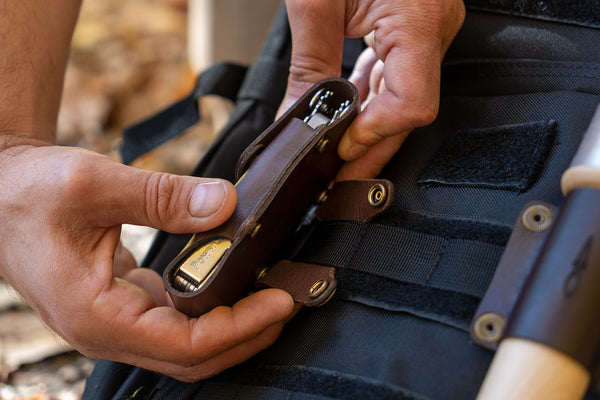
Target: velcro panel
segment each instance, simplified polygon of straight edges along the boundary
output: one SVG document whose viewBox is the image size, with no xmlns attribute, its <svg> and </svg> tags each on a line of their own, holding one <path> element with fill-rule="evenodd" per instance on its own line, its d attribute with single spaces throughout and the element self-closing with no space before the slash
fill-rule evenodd
<svg viewBox="0 0 600 400">
<path fill-rule="evenodd" d="M 596 27 L 600 27 L 600 3 L 596 0 L 558 1 L 518 0 L 497 0 L 493 1 L 485 0 L 465 0 L 466 7 L 491 11 L 498 11 L 511 14 L 549 20 L 572 23 L 585 26 Z"/>
<path fill-rule="evenodd" d="M 535 181 L 541 171 L 556 134 L 556 123 L 551 120 L 488 128 L 459 130 L 453 135 L 448 136 L 418 179 L 418 185 L 441 185 L 479 187 L 517 191 L 522 192 L 527 190 Z"/>
</svg>

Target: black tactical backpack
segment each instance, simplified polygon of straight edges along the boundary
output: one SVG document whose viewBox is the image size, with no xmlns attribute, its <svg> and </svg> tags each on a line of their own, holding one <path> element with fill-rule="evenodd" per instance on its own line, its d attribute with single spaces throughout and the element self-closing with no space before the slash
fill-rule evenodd
<svg viewBox="0 0 600 400">
<path fill-rule="evenodd" d="M 84 399 L 283 399 L 306 400 L 347 399 L 474 399 L 494 354 L 472 343 L 469 334 L 474 314 L 489 285 L 521 209 L 532 199 L 560 206 L 563 199 L 558 181 L 570 162 L 600 100 L 600 10 L 593 0 L 562 6 L 557 2 L 467 1 L 467 17 L 463 27 L 448 52 L 443 65 L 440 112 L 434 124 L 414 131 L 380 176 L 395 183 L 394 201 L 390 209 L 369 223 L 344 219 L 313 223 L 289 256 L 293 260 L 337 267 L 338 290 L 330 302 L 318 309 L 304 309 L 292 320 L 274 345 L 250 360 L 208 380 L 188 385 L 135 367 L 101 360 L 87 383 Z M 199 78 L 195 92 L 147 122 L 126 131 L 122 153 L 126 163 L 198 121 L 197 99 L 204 94 L 217 94 L 236 101 L 230 120 L 192 174 L 234 180 L 234 169 L 241 152 L 272 122 L 285 91 L 291 52 L 291 41 L 285 8 L 280 9 L 260 56 L 249 68 L 223 63 L 206 70 Z M 161 272 L 189 240 L 189 236 L 160 233 L 142 265 Z M 343 76 L 348 76 L 364 45 L 360 38 L 344 42 Z M 600 398 L 592 392 L 587 398 Z"/>
</svg>

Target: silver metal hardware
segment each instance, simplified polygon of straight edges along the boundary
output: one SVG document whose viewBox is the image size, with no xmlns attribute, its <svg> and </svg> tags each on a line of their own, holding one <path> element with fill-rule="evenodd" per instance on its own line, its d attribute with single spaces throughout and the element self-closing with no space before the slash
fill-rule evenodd
<svg viewBox="0 0 600 400">
<path fill-rule="evenodd" d="M 540 232 L 544 231 L 549 228 L 552 224 L 553 220 L 552 212 L 549 208 L 545 206 L 540 204 L 536 204 L 529 207 L 524 211 L 522 218 L 522 222 L 525 227 L 529 230 L 535 232 Z"/>
<path fill-rule="evenodd" d="M 504 317 L 496 313 L 489 312 L 482 315 L 475 321 L 473 328 L 473 332 L 477 339 L 486 343 L 493 343 L 499 341 L 504 331 L 505 323 Z"/>
<path fill-rule="evenodd" d="M 333 99 L 334 92 L 323 88 L 315 93 L 308 106 L 311 108 L 311 113 L 304 118 L 304 122 L 306 123 L 314 129 L 322 125 L 329 125 L 346 113 L 350 105 L 350 100 L 345 100 L 336 108 L 332 107 L 330 103 Z"/>
</svg>

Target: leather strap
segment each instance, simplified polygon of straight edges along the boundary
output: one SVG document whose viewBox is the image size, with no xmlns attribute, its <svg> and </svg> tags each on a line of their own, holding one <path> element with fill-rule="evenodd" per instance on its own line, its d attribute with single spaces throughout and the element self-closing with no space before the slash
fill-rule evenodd
<svg viewBox="0 0 600 400">
<path fill-rule="evenodd" d="M 280 261 L 266 273 L 257 280 L 257 287 L 263 287 L 278 288 L 286 291 L 292 296 L 295 302 L 305 306 L 319 306 L 325 304 L 333 295 L 337 287 L 337 283 L 335 277 L 335 268 L 314 264 L 295 262 L 287 260 Z"/>
<path fill-rule="evenodd" d="M 391 181 L 383 179 L 367 179 L 363 180 L 356 180 L 340 181 L 335 183 L 331 190 L 327 193 L 322 205 L 317 209 L 316 216 L 320 222 L 345 219 L 354 220 L 361 222 L 368 222 L 382 213 L 387 210 L 392 203 L 394 196 L 393 185 Z"/>
</svg>

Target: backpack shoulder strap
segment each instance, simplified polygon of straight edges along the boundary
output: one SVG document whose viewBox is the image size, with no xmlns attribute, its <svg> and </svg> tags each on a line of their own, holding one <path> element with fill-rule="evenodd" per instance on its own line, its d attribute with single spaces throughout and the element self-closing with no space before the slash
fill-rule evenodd
<svg viewBox="0 0 600 400">
<path fill-rule="evenodd" d="M 120 150 L 123 162 L 129 164 L 140 156 L 150 151 L 178 135 L 198 122 L 200 118 L 198 99 L 206 95 L 217 95 L 235 101 L 247 71 L 247 67 L 230 63 L 219 63 L 205 70 L 198 78 L 194 90 L 188 95 L 150 118 L 128 128 L 123 132 L 123 143 Z"/>
</svg>

